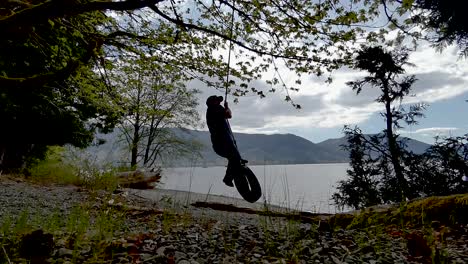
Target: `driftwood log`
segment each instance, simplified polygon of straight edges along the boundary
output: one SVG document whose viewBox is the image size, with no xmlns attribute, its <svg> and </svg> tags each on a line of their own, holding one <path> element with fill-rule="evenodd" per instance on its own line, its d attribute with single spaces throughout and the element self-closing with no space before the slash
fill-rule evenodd
<svg viewBox="0 0 468 264">
<path fill-rule="evenodd" d="M 148 172 L 137 170 L 133 171 L 119 172 L 116 175 L 118 179 L 118 183 L 120 187 L 124 188 L 141 189 L 152 189 L 156 186 L 154 185 L 159 182 L 161 178 L 161 171 L 159 170 L 152 172 Z"/>
</svg>

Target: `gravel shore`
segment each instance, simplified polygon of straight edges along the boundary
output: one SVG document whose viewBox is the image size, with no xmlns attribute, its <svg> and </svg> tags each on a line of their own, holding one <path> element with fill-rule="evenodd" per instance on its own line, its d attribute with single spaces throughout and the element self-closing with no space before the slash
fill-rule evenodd
<svg viewBox="0 0 468 264">
<path fill-rule="evenodd" d="M 74 186 L 42 186 L 19 180 L 8 179 L 0 177 L 0 221 L 5 221 L 7 215 L 11 219 L 17 218 L 27 210 L 30 218 L 58 213 L 65 219 L 75 207 L 87 204 L 95 207 L 124 205 L 135 210 L 126 213 L 122 229 L 115 232 L 111 240 L 104 243 L 104 252 L 112 252 L 104 256 L 100 263 L 165 263 L 188 264 L 221 263 L 431 263 L 435 257 L 448 263 L 468 263 L 467 228 L 454 230 L 445 233 L 443 241 L 433 241 L 428 252 L 412 252 L 411 243 L 397 228 L 354 230 L 320 230 L 316 224 L 303 223 L 279 218 L 250 214 L 216 211 L 211 209 L 197 208 L 190 205 L 198 194 L 190 194 L 191 198 L 187 201 L 187 194 L 168 190 L 154 191 L 123 190 L 117 193 L 91 192 Z M 96 258 L 96 244 L 72 250 L 64 235 L 54 234 L 53 250 L 45 261 L 57 263 L 92 263 L 91 259 Z M 208 201 L 226 202 L 231 198 L 208 197 Z M 412 234 L 419 234 L 423 237 L 423 230 L 411 230 Z M 240 200 L 238 206 L 245 205 Z M 0 263 L 3 255 L 0 250 Z"/>
</svg>

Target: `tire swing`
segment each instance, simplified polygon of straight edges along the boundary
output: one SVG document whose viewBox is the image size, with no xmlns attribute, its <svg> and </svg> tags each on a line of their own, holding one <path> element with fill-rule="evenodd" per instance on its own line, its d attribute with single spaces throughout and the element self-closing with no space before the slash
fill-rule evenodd
<svg viewBox="0 0 468 264">
<path fill-rule="evenodd" d="M 241 164 L 241 165 L 237 171 L 234 176 L 234 183 L 236 188 L 241 196 L 248 202 L 253 203 L 259 200 L 262 194 L 260 183 L 255 175 L 245 164 Z"/>
<path fill-rule="evenodd" d="M 240 167 L 236 169 L 234 175 L 233 180 L 236 188 L 241 196 L 248 202 L 253 203 L 259 200 L 262 194 L 261 187 L 259 182 L 256 176 L 245 163 L 246 162 L 241 162 Z M 231 17 L 230 40 L 229 46 L 227 68 L 227 72 L 225 86 L 225 101 L 227 101 L 229 80 L 230 72 L 230 65 L 232 45 L 233 30 L 234 18 L 234 9 L 233 7 Z M 233 134 L 228 120 L 226 120 L 230 131 L 233 138 L 234 144 L 238 151 L 237 144 Z"/>
</svg>

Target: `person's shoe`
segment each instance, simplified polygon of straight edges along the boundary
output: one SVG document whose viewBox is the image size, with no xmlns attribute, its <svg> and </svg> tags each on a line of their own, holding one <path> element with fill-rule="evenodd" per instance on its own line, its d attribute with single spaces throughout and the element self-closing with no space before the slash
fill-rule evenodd
<svg viewBox="0 0 468 264">
<path fill-rule="evenodd" d="M 229 177 L 226 175 L 223 180 L 223 181 L 226 185 L 230 187 L 234 187 L 233 180 L 231 177 Z"/>
</svg>

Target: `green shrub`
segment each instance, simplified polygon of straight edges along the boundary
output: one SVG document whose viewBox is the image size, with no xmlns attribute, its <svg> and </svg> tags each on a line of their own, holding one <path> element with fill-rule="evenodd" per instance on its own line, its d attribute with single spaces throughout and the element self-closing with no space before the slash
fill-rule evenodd
<svg viewBox="0 0 468 264">
<path fill-rule="evenodd" d="M 44 183 L 70 184 L 83 187 L 94 190 L 103 189 L 112 191 L 117 188 L 118 182 L 115 176 L 115 169 L 111 166 L 107 164 L 102 164 L 90 155 L 85 155 L 73 149 L 69 148 L 55 146 L 49 147 L 43 160 L 37 160 L 32 163 L 28 170 L 28 175 L 32 180 Z"/>
<path fill-rule="evenodd" d="M 53 147 L 49 147 L 43 160 L 38 160 L 34 161 L 28 170 L 28 173 L 32 180 L 45 183 L 73 184 L 78 185 L 79 181 L 75 169 L 72 165 L 65 162 L 63 157 L 64 147 L 54 146 Z"/>
</svg>

